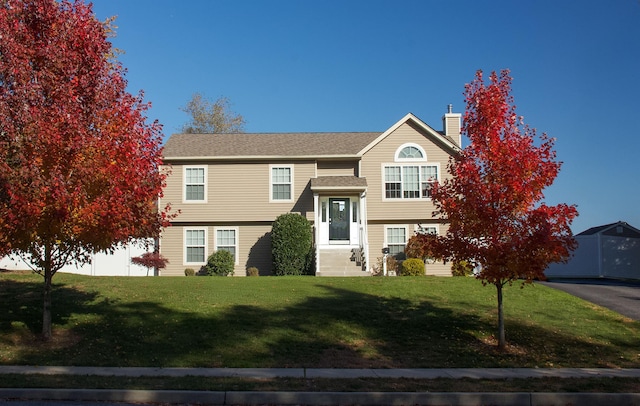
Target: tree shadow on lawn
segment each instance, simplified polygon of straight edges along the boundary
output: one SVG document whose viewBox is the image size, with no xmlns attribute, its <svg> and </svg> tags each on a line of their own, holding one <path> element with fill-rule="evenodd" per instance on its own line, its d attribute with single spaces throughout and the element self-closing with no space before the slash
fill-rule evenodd
<svg viewBox="0 0 640 406">
<path fill-rule="evenodd" d="M 414 302 L 400 298 L 387 298 L 322 285 L 329 294 L 284 307 L 267 310 L 258 306 L 240 305 L 209 312 L 176 310 L 155 302 L 122 302 L 57 286 L 53 296 L 54 309 L 65 309 L 66 313 L 56 315 L 54 330 L 65 330 L 78 339 L 54 348 L 45 348 L 26 342 L 19 350 L 12 364 L 47 365 L 185 367 L 327 367 L 362 368 L 510 367 L 557 366 L 615 366 L 616 350 L 533 325 L 509 321 L 506 332 L 515 345 L 506 353 L 497 353 L 492 343 L 480 338 L 478 332 L 493 331 L 495 321 L 492 315 L 485 317 L 471 310 L 463 314 L 427 301 Z M 13 322 L 23 322 L 35 331 L 40 308 L 38 287 L 21 284 L 2 291 L 28 296 L 15 300 L 1 316 L 2 336 L 7 338 Z M 604 361 L 583 360 L 587 353 Z"/>
</svg>

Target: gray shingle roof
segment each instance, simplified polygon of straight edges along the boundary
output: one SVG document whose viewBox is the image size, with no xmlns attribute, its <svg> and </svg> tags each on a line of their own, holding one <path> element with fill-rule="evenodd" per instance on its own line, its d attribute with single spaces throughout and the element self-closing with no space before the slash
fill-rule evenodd
<svg viewBox="0 0 640 406">
<path fill-rule="evenodd" d="M 339 133 L 250 133 L 228 134 L 174 134 L 169 138 L 164 147 L 164 157 L 169 158 L 205 157 L 210 158 L 237 157 L 255 157 L 340 156 L 354 156 L 383 133 L 376 132 L 357 132 Z"/>
<path fill-rule="evenodd" d="M 353 188 L 359 188 L 366 189 L 367 185 L 366 178 L 362 178 L 354 176 L 323 176 L 325 177 L 312 178 L 310 186 L 312 190 L 322 188 L 334 188 L 338 187 Z"/>
</svg>

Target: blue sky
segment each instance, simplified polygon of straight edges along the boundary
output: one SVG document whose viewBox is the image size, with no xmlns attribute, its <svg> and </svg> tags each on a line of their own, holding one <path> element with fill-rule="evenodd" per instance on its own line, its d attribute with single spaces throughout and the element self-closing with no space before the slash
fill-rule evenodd
<svg viewBox="0 0 640 406">
<path fill-rule="evenodd" d="M 117 36 L 111 42 L 126 53 L 119 58 L 127 69 L 130 92 L 145 91 L 145 99 L 152 102 L 150 117 L 163 123 L 165 136 L 178 132 L 189 117 L 179 109 L 198 91 L 213 100 L 225 95 L 232 101 L 232 109 L 245 117 L 247 132 L 384 131 L 410 111 L 436 129 L 441 129 L 441 118 L 450 102 L 456 112 L 464 112 L 463 86 L 472 80 L 476 71 L 511 70 L 516 109 L 529 125 L 556 138 L 558 160 L 565 162 L 557 179 L 546 193 L 546 202 L 577 204 L 580 215 L 573 223 L 574 232 L 621 220 L 640 227 L 640 0 L 524 0 L 520 1 L 344 0 L 305 1 L 301 0 L 188 0 L 95 0 L 94 11 L 100 20 L 117 15 Z"/>
</svg>

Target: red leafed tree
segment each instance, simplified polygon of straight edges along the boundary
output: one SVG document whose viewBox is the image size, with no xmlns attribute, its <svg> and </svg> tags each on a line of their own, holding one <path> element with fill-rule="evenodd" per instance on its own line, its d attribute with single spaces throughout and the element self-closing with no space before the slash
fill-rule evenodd
<svg viewBox="0 0 640 406">
<path fill-rule="evenodd" d="M 145 252 L 140 256 L 131 258 L 131 262 L 135 264 L 140 265 L 147 268 L 147 276 L 149 269 L 161 269 L 165 268 L 169 260 L 157 252 Z"/>
<path fill-rule="evenodd" d="M 145 113 L 149 106 L 141 95 L 135 96 L 127 93 L 123 67 L 109 56 L 113 54 L 108 37 L 109 27 L 96 19 L 90 6 L 81 1 L 31 0 L 0 1 L 0 252 L 24 255 L 44 278 L 43 338 L 51 338 L 51 281 L 56 272 L 66 264 L 87 262 L 91 252 L 111 249 L 132 239 L 156 237 L 171 216 L 168 207 L 159 209 L 157 204 L 166 176 L 160 171 L 161 155 L 161 126 L 156 122 L 148 123 Z"/>
<path fill-rule="evenodd" d="M 503 287 L 520 278 L 527 284 L 537 278 L 545 278 L 543 273 L 549 263 L 566 261 L 576 244 L 569 226 L 577 214 L 576 206 L 564 204 L 549 206 L 545 204 L 543 190 L 552 184 L 561 167 L 553 148 L 554 140 L 545 134 L 537 138 L 535 130 L 523 124 L 522 118 L 516 115 L 511 92 L 511 78 L 507 69 L 498 74 L 494 72 L 489 76 L 489 83 L 485 85 L 481 71 L 477 71 L 474 82 L 466 85 L 465 93 L 467 106 L 462 131 L 470 138 L 470 145 L 450 161 L 448 168 L 453 177 L 434 186 L 433 199 L 437 211 L 433 214 L 449 223 L 447 234 L 428 241 L 428 250 L 438 256 L 454 262 L 469 261 L 479 267 L 478 277 L 485 284 L 493 284 L 497 289 L 498 311 L 498 347 L 503 350 L 506 344 L 504 326 L 503 303 Z"/>
</svg>

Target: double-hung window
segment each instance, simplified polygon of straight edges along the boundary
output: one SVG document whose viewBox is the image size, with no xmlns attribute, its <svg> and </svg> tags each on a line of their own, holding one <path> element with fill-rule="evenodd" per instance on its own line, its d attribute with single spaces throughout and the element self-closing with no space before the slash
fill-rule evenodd
<svg viewBox="0 0 640 406">
<path fill-rule="evenodd" d="M 207 234 L 206 229 L 185 229 L 184 233 L 185 245 L 185 254 L 184 263 L 187 264 L 199 264 L 198 265 L 206 263 L 206 246 Z"/>
<path fill-rule="evenodd" d="M 385 229 L 385 240 L 386 246 L 389 250 L 389 254 L 393 256 L 404 255 L 405 246 L 407 241 L 407 226 L 386 226 Z"/>
<path fill-rule="evenodd" d="M 206 167 L 184 167 L 184 202 L 206 202 Z"/>
<path fill-rule="evenodd" d="M 270 180 L 271 190 L 270 201 L 291 201 L 293 198 L 293 165 L 286 165 L 278 166 L 272 165 L 270 168 Z"/>
<path fill-rule="evenodd" d="M 216 228 L 215 251 L 224 250 L 229 252 L 233 255 L 235 264 L 239 263 L 238 262 L 238 232 L 237 228 Z"/>
</svg>

